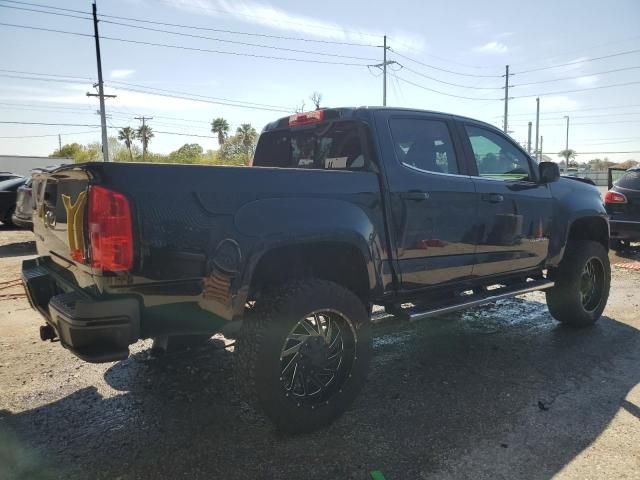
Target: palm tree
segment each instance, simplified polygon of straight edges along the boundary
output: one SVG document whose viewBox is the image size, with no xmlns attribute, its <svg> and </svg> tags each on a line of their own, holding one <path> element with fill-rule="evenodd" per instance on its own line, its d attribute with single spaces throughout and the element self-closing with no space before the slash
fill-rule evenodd
<svg viewBox="0 0 640 480">
<path fill-rule="evenodd" d="M 123 128 L 118 131 L 118 137 L 117 137 L 119 141 L 124 141 L 125 145 L 130 153 L 130 158 L 133 162 L 132 149 L 132 144 L 136 137 L 136 132 L 130 127 L 128 126 Z"/>
<path fill-rule="evenodd" d="M 147 151 L 149 142 L 154 136 L 153 131 L 152 133 L 152 128 L 145 124 L 139 127 L 136 133 L 138 139 L 141 141 L 143 150 L 143 161 L 145 160 L 145 156 Z"/>
<path fill-rule="evenodd" d="M 245 124 L 241 124 L 237 129 L 236 133 L 240 138 L 243 146 L 245 150 L 245 154 L 249 156 L 253 154 L 253 149 L 256 142 L 258 136 L 257 131 L 253 128 L 251 124 L 247 123 Z"/>
<path fill-rule="evenodd" d="M 575 150 L 571 149 L 566 149 L 559 152 L 557 156 L 565 158 L 565 170 L 568 169 L 569 165 L 569 159 L 573 159 L 577 156 L 577 152 Z"/>
<path fill-rule="evenodd" d="M 228 123 L 223 117 L 218 117 L 212 121 L 211 128 L 212 133 L 217 134 L 218 138 L 218 144 L 223 145 L 228 134 L 230 128 Z"/>
</svg>

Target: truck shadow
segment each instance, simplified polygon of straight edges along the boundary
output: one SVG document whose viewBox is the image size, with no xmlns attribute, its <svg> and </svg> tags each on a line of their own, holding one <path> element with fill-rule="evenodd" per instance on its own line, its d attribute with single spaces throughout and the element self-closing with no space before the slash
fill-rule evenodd
<svg viewBox="0 0 640 480">
<path fill-rule="evenodd" d="M 37 254 L 36 249 L 35 241 L 27 241 L 25 242 L 16 242 L 8 244 L 0 245 L 0 258 L 18 257 L 21 256 L 33 255 Z"/>
<path fill-rule="evenodd" d="M 236 395 L 232 386 L 232 353 L 214 343 L 191 354 L 151 361 L 143 351 L 108 368 L 103 376 L 108 385 L 83 388 L 60 400 L 19 414 L 0 413 L 0 422 L 16 432 L 21 443 L 33 449 L 60 477 L 69 478 L 346 478 L 368 478 L 369 470 L 381 469 L 387 478 L 491 478 L 551 478 L 601 435 L 621 408 L 640 419 L 640 407 L 624 399 L 640 379 L 640 335 L 636 329 L 604 316 L 595 328 L 578 331 L 555 325 L 540 302 L 514 299 L 496 306 L 417 324 L 377 325 L 374 361 L 367 386 L 350 411 L 328 428 L 312 434 L 294 437 L 280 436 Z"/>
</svg>

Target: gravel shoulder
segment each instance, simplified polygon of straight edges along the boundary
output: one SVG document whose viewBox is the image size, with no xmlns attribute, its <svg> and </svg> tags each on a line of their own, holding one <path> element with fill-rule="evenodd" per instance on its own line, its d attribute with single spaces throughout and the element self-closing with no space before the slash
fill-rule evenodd
<svg viewBox="0 0 640 480">
<path fill-rule="evenodd" d="M 637 478 L 640 467 L 640 271 L 613 266 L 612 294 L 604 316 L 594 328 L 578 331 L 561 327 L 549 317 L 542 293 L 535 293 L 469 311 L 414 324 L 390 322 L 375 325 L 375 355 L 368 384 L 349 412 L 328 428 L 307 436 L 281 437 L 236 395 L 232 383 L 232 348 L 216 337 L 204 348 L 155 360 L 149 357 L 149 342 L 138 343 L 127 361 L 95 365 L 82 362 L 55 343 L 39 341 L 38 328 L 43 322 L 30 308 L 19 287 L 7 282 L 18 278 L 21 261 L 34 253 L 32 233 L 0 229 L 0 452 L 0 479 L 62 478 L 147 479 L 157 478 L 224 479 L 367 479 L 371 470 L 381 470 L 387 479 L 542 478 L 556 477 L 564 479 Z M 622 258 L 612 255 L 614 263 L 640 261 L 638 253 Z"/>
</svg>

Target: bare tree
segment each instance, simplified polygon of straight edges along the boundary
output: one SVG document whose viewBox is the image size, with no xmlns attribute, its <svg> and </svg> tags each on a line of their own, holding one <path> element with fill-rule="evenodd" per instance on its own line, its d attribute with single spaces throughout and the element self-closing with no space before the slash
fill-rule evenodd
<svg viewBox="0 0 640 480">
<path fill-rule="evenodd" d="M 296 106 L 295 112 L 298 113 L 303 113 L 305 110 L 305 104 L 304 100 L 302 100 L 300 105 L 298 106 Z"/>
<path fill-rule="evenodd" d="M 320 92 L 314 91 L 309 98 L 315 106 L 316 110 L 320 110 L 320 104 L 322 100 L 322 95 Z"/>
</svg>

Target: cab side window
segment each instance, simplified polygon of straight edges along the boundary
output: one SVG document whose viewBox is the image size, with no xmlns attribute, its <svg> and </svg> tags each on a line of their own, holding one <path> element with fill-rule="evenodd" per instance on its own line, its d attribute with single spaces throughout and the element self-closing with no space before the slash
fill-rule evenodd
<svg viewBox="0 0 640 480">
<path fill-rule="evenodd" d="M 402 164 L 422 171 L 440 173 L 459 174 L 457 161 L 449 131 L 445 122 L 437 120 L 398 118 L 391 118 L 390 125 L 393 142 L 397 157 Z"/>
<path fill-rule="evenodd" d="M 530 181 L 534 180 L 528 158 L 509 141 L 496 133 L 480 127 L 466 125 L 465 128 L 471 145 L 478 170 L 479 176 L 504 181 Z"/>
</svg>

